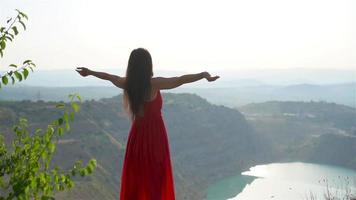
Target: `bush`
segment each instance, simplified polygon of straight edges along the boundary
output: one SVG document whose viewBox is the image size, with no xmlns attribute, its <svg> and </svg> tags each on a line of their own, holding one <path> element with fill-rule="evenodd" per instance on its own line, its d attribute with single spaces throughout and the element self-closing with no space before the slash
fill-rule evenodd
<svg viewBox="0 0 356 200">
<path fill-rule="evenodd" d="M 6 145 L 4 136 L 0 134 L 0 200 L 10 200 L 14 199 L 25 200 L 31 199 L 40 200 L 54 199 L 54 193 L 58 191 L 63 191 L 71 188 L 75 185 L 73 179 L 76 176 L 85 176 L 92 173 L 96 166 L 96 159 L 91 159 L 84 167 L 81 161 L 77 161 L 70 170 L 64 170 L 57 166 L 51 166 L 52 157 L 56 150 L 58 140 L 64 133 L 70 129 L 70 124 L 74 119 L 75 113 L 79 111 L 80 107 L 77 102 L 82 100 L 78 94 L 69 95 L 70 101 L 69 108 L 66 104 L 62 103 L 55 105 L 59 109 L 63 109 L 63 114 L 48 125 L 45 130 L 37 129 L 32 135 L 28 129 L 28 120 L 24 118 L 20 119 L 17 125 L 12 126 L 15 136 L 10 145 Z M 10 18 L 7 22 L 7 27 L 0 27 L 0 57 L 2 58 L 8 42 L 12 42 L 15 37 L 20 32 L 16 25 L 21 25 L 25 30 L 26 28 L 24 21 L 28 19 L 27 15 L 20 11 L 16 10 L 17 14 L 15 18 Z M 0 89 L 2 84 L 7 85 L 11 79 L 12 85 L 19 81 L 23 81 L 28 77 L 30 68 L 31 72 L 36 65 L 30 60 L 25 60 L 21 68 L 14 64 L 10 64 L 9 67 L 14 69 L 0 74 Z"/>
</svg>

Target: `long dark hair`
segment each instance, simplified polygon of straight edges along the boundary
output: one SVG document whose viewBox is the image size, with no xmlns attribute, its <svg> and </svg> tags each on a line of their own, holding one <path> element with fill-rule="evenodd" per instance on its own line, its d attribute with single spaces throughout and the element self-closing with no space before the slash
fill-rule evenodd
<svg viewBox="0 0 356 200">
<path fill-rule="evenodd" d="M 150 98 L 151 94 L 151 77 L 153 76 L 152 65 L 152 59 L 150 53 L 146 49 L 142 48 L 137 48 L 132 51 L 130 55 L 126 72 L 126 78 L 124 92 L 124 104 L 127 111 L 131 114 L 131 118 L 134 119 L 138 114 L 143 112 L 143 108 L 144 102 Z"/>
</svg>

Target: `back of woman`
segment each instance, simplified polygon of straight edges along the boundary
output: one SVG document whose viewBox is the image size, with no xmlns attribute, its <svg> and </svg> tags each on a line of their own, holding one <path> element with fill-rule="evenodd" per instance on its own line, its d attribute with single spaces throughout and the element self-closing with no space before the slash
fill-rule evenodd
<svg viewBox="0 0 356 200">
<path fill-rule="evenodd" d="M 214 81 L 219 78 L 218 76 L 212 77 L 208 72 L 204 72 L 196 74 L 189 74 L 177 77 L 153 77 L 152 64 L 151 56 L 148 51 L 142 48 L 138 48 L 131 52 L 126 72 L 126 77 L 122 77 L 102 72 L 93 71 L 86 68 L 78 68 L 77 70 L 80 75 L 85 76 L 91 75 L 106 80 L 110 81 L 116 86 L 124 90 L 124 108 L 129 114 L 132 122 L 127 143 L 121 179 L 121 183 L 120 200 L 175 200 L 173 177 L 167 133 L 161 112 L 163 99 L 160 90 L 176 88 L 184 84 L 194 82 L 204 78 L 210 81 Z"/>
<path fill-rule="evenodd" d="M 121 190 L 120 199 L 123 200 L 147 199 L 152 200 L 156 200 L 175 199 L 173 179 L 168 140 L 165 126 L 161 114 L 162 97 L 158 90 L 156 97 L 151 101 L 144 103 L 144 115 L 136 117 L 131 128 L 127 144 L 125 157 L 121 181 Z"/>
</svg>

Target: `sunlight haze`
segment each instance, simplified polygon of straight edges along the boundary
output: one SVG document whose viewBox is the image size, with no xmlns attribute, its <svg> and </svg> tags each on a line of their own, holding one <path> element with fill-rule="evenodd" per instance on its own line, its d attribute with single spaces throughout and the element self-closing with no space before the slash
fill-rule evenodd
<svg viewBox="0 0 356 200">
<path fill-rule="evenodd" d="M 355 38 L 355 3 L 350 0 L 310 0 L 288 1 L 282 0 L 262 1 L 190 1 L 186 0 L 174 1 L 126 1 L 104 0 L 100 1 L 84 0 L 63 0 L 59 1 L 31 0 L 1 0 L 0 20 L 3 25 L 9 17 L 15 15 L 16 8 L 28 14 L 27 31 L 20 34 L 13 43 L 6 49 L 4 59 L 0 60 L 0 65 L 6 65 L 30 58 L 42 69 L 69 69 L 78 66 L 85 66 L 99 69 L 116 68 L 125 69 L 128 57 L 132 49 L 139 47 L 147 48 L 152 54 L 155 69 L 185 71 L 212 70 L 268 69 L 273 68 L 354 69 L 356 63 L 355 52 L 356 47 Z"/>
</svg>

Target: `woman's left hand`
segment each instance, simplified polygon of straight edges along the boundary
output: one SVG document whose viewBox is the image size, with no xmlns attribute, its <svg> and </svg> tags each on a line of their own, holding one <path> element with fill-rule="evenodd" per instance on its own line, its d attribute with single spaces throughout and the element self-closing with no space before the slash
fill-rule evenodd
<svg viewBox="0 0 356 200">
<path fill-rule="evenodd" d="M 211 82 L 216 80 L 221 77 L 217 76 L 212 76 L 207 72 L 203 72 L 204 77 L 207 81 Z"/>
</svg>

